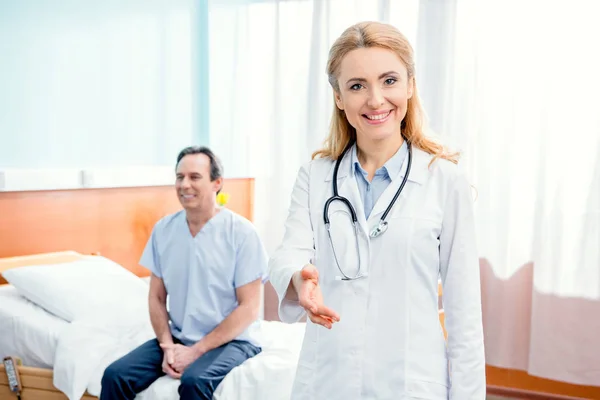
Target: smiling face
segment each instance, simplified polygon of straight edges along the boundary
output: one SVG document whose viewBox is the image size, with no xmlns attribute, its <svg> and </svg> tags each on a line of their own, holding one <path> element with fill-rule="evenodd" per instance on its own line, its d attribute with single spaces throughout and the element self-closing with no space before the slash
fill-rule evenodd
<svg viewBox="0 0 600 400">
<path fill-rule="evenodd" d="M 184 209 L 191 211 L 198 211 L 207 210 L 215 207 L 216 203 L 216 195 L 222 184 L 222 177 L 211 182 L 211 166 L 210 159 L 206 154 L 189 154 L 183 157 L 178 164 L 176 170 L 176 191 L 180 202 Z"/>
<path fill-rule="evenodd" d="M 400 135 L 400 128 L 407 111 L 408 99 L 412 97 L 413 89 L 413 80 L 408 78 L 408 73 L 406 67 L 402 61 L 393 51 L 377 47 L 353 49 L 342 59 L 338 81 L 339 91 L 336 91 L 335 98 L 337 107 L 344 111 L 349 123 L 357 130 L 357 142 L 374 141 L 383 141 Z"/>
</svg>

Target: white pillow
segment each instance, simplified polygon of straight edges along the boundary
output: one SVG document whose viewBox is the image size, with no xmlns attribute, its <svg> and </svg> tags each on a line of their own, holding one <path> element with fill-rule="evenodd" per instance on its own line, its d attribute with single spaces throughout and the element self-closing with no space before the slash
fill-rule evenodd
<svg viewBox="0 0 600 400">
<path fill-rule="evenodd" d="M 147 312 L 148 285 L 135 275 L 118 264 L 106 258 L 99 256 L 90 256 L 79 260 L 59 264 L 26 266 L 7 270 L 2 273 L 3 277 L 18 290 L 20 294 L 57 316 L 69 322 L 92 316 L 101 319 L 120 319 L 125 318 L 132 313 Z"/>
</svg>

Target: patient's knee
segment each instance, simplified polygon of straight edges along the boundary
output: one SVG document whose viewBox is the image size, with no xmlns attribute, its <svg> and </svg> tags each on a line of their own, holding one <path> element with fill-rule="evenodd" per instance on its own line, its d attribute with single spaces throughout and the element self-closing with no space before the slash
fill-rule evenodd
<svg viewBox="0 0 600 400">
<path fill-rule="evenodd" d="M 212 399 L 212 395 L 215 389 L 214 384 L 214 380 L 208 377 L 198 376 L 184 373 L 180 380 L 179 393 L 182 399 L 189 398 Z"/>
<path fill-rule="evenodd" d="M 125 369 L 116 362 L 114 362 L 105 369 L 101 382 L 102 386 L 105 387 L 111 386 L 116 384 L 122 380 Z"/>
</svg>

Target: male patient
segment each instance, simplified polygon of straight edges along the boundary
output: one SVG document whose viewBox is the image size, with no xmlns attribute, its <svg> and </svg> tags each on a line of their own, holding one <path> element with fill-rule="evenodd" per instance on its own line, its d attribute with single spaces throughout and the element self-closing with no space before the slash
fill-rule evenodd
<svg viewBox="0 0 600 400">
<path fill-rule="evenodd" d="M 139 263 L 151 271 L 149 305 L 151 322 L 157 337 L 145 343 L 109 366 L 104 373 L 100 400 L 132 399 L 164 374 L 180 379 L 179 394 L 182 399 L 212 399 L 213 392 L 228 373 L 234 368 L 261 351 L 252 332 L 258 322 L 261 288 L 268 267 L 268 256 L 255 229 L 249 221 L 227 209 L 218 207 L 215 199 L 223 184 L 222 167 L 216 156 L 206 147 L 187 147 L 177 157 L 175 190 L 184 210 L 164 217 L 156 223 Z"/>
</svg>

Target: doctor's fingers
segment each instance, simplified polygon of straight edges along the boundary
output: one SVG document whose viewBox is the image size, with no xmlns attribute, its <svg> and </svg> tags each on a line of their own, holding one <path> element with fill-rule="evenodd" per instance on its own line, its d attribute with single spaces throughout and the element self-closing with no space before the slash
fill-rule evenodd
<svg viewBox="0 0 600 400">
<path fill-rule="evenodd" d="M 298 293 L 299 304 L 304 308 L 317 314 L 318 303 L 319 297 L 316 292 L 318 289 L 315 285 L 307 282 L 302 285 L 299 295 Z"/>
<path fill-rule="evenodd" d="M 309 318 L 313 323 L 321 325 L 327 328 L 327 329 L 331 329 L 333 324 L 332 319 L 325 316 L 324 316 L 313 314 L 312 312 L 308 311 L 307 313 Z"/>
<path fill-rule="evenodd" d="M 303 268 L 301 272 L 301 276 L 303 280 L 313 280 L 314 282 L 318 282 L 319 276 L 318 270 L 315 266 L 311 264 L 306 264 Z"/>
<path fill-rule="evenodd" d="M 311 312 L 316 315 L 327 318 L 333 322 L 339 322 L 340 318 L 339 314 L 330 308 L 322 304 L 317 304 L 315 311 L 311 310 L 307 311 Z"/>
<path fill-rule="evenodd" d="M 306 311 L 315 315 L 322 316 L 326 317 L 334 322 L 338 322 L 340 318 L 336 312 L 330 308 L 322 304 L 322 299 L 317 300 L 313 297 L 300 297 L 299 302 L 300 306 L 304 308 Z"/>
<path fill-rule="evenodd" d="M 317 303 L 308 296 L 299 296 L 299 305 L 309 312 L 317 313 L 318 308 Z"/>
</svg>

